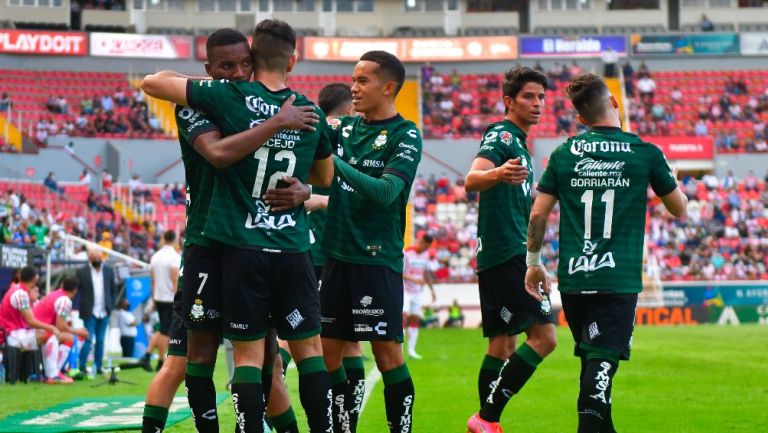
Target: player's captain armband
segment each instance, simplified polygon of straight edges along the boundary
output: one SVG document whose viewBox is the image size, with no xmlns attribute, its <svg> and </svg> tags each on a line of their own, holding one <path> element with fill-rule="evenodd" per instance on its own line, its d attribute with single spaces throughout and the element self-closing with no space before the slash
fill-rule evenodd
<svg viewBox="0 0 768 433">
<path fill-rule="evenodd" d="M 541 264 L 541 251 L 536 252 L 532 252 L 528 251 L 526 257 L 526 263 L 527 267 L 531 267 L 540 266 Z"/>
</svg>

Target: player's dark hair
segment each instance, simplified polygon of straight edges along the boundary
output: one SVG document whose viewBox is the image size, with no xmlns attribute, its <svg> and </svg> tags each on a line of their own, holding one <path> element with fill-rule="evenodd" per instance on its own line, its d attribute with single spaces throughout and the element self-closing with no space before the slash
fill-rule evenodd
<svg viewBox="0 0 768 433">
<path fill-rule="evenodd" d="M 502 92 L 503 96 L 508 96 L 515 100 L 518 94 L 527 83 L 532 82 L 540 84 L 546 90 L 548 89 L 547 78 L 543 73 L 529 67 L 519 66 L 506 71 L 502 85 Z"/>
<path fill-rule="evenodd" d="M 350 86 L 344 83 L 331 83 L 322 88 L 318 97 L 318 104 L 320 108 L 326 116 L 332 116 L 339 108 L 349 104 L 352 100 L 352 94 Z"/>
<path fill-rule="evenodd" d="M 431 245 L 433 243 L 434 239 L 431 235 L 427 234 L 424 234 L 422 237 L 423 240 L 427 242 L 427 243 Z"/>
<path fill-rule="evenodd" d="M 70 293 L 76 291 L 79 287 L 80 282 L 78 278 L 73 276 L 68 276 L 63 279 L 62 283 L 62 287 L 64 291 Z"/>
<path fill-rule="evenodd" d="M 610 92 L 607 86 L 601 77 L 595 74 L 589 73 L 584 73 L 573 78 L 567 87 L 566 91 L 569 98 L 580 116 L 589 124 L 594 123 L 604 116 L 607 105 L 607 96 Z"/>
<path fill-rule="evenodd" d="M 38 274 L 37 269 L 31 266 L 26 267 L 22 268 L 19 274 L 19 282 L 26 283 L 32 281 Z"/>
<path fill-rule="evenodd" d="M 253 31 L 253 37 L 251 49 L 251 53 L 256 69 L 271 71 L 284 71 L 288 66 L 289 60 L 295 51 L 296 45 L 296 34 L 292 27 L 287 23 L 283 21 L 270 19 L 265 19 L 258 23 Z"/>
<path fill-rule="evenodd" d="M 360 61 L 370 61 L 378 64 L 379 68 L 376 72 L 379 77 L 396 82 L 395 83 L 395 96 L 397 95 L 403 86 L 405 79 L 405 69 L 402 63 L 397 57 L 390 53 L 383 51 L 369 51 L 360 56 Z"/>
<path fill-rule="evenodd" d="M 209 36 L 206 42 L 206 52 L 210 55 L 213 48 L 232 45 L 242 43 L 248 43 L 246 36 L 236 29 L 226 28 L 217 30 Z"/>
<path fill-rule="evenodd" d="M 166 244 L 168 244 L 173 243 L 176 239 L 176 234 L 173 230 L 168 230 L 163 233 L 163 239 Z"/>
</svg>

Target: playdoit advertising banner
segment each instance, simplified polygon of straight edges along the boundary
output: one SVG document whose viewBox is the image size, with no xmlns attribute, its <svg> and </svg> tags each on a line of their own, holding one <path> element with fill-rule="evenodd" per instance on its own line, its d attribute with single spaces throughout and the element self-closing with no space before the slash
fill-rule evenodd
<svg viewBox="0 0 768 433">
<path fill-rule="evenodd" d="M 0 431 L 6 433 L 58 433 L 123 430 L 137 430 L 141 429 L 144 401 L 144 396 L 124 397 L 79 398 L 45 409 L 12 415 L 0 421 Z M 191 414 L 186 397 L 175 397 L 170 408 L 166 426 L 169 427 L 188 418 Z M 226 398 L 227 393 L 217 393 L 217 400 L 218 404 Z"/>
<path fill-rule="evenodd" d="M 739 33 L 699 33 L 697 34 L 632 34 L 630 38 L 633 56 L 664 56 L 687 55 L 691 56 L 708 55 L 740 55 Z"/>
</svg>

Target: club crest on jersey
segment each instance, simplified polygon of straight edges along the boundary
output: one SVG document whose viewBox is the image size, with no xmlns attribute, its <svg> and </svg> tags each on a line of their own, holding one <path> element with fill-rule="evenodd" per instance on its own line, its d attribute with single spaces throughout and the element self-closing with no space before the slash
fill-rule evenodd
<svg viewBox="0 0 768 433">
<path fill-rule="evenodd" d="M 499 137 L 502 142 L 508 145 L 511 143 L 512 138 L 512 134 L 508 131 L 502 131 Z"/>
<path fill-rule="evenodd" d="M 379 135 L 375 140 L 373 144 L 373 148 L 376 150 L 380 150 L 384 149 L 385 146 L 386 148 L 387 138 L 387 132 L 386 130 L 382 130 Z"/>
<path fill-rule="evenodd" d="M 328 125 L 331 129 L 336 130 L 341 125 L 341 121 L 339 119 L 335 118 L 336 119 L 328 119 L 327 122 Z"/>
<path fill-rule="evenodd" d="M 257 210 L 255 218 L 249 211 L 245 224 L 245 228 L 249 229 L 260 228 L 258 229 L 279 230 L 295 226 L 296 222 L 291 214 L 285 214 L 278 216 L 274 215 L 270 215 L 271 206 L 267 205 L 262 201 L 258 199 L 254 202 Z"/>
</svg>

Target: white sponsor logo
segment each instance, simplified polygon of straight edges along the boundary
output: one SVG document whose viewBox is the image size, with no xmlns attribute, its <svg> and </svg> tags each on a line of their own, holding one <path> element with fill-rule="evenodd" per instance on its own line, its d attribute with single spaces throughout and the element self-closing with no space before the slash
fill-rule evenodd
<svg viewBox="0 0 768 433">
<path fill-rule="evenodd" d="M 2 263 L 4 267 L 11 268 L 22 268 L 27 266 L 28 262 L 28 255 L 27 250 L 6 246 L 4 245 L 2 248 Z"/>
<path fill-rule="evenodd" d="M 589 396 L 592 398 L 601 401 L 605 404 L 607 404 L 605 393 L 608 388 L 610 384 L 610 379 L 609 372 L 611 368 L 611 364 L 605 361 L 600 364 L 602 370 L 598 372 L 596 378 L 597 382 L 596 386 L 598 393 Z"/>
<path fill-rule="evenodd" d="M 387 322 L 378 322 L 378 324 L 374 328 L 378 335 L 386 335 L 387 333 Z"/>
<path fill-rule="evenodd" d="M 366 324 L 353 324 L 354 332 L 359 333 L 368 333 L 373 331 L 373 329 L 370 325 Z"/>
<path fill-rule="evenodd" d="M 179 111 L 178 115 L 181 119 L 188 120 L 196 113 L 192 108 L 188 107 L 184 107 Z"/>
<path fill-rule="evenodd" d="M 401 142 L 402 143 L 399 143 L 398 147 L 410 150 L 411 151 L 418 151 L 418 148 L 414 145 Z"/>
<path fill-rule="evenodd" d="M 334 400 L 334 404 L 337 408 L 337 423 L 341 428 L 341 433 L 346 433 L 350 432 L 350 418 L 349 413 L 345 409 L 345 394 L 341 394 L 336 396 Z"/>
<path fill-rule="evenodd" d="M 488 144 L 493 142 L 498 136 L 498 132 L 494 131 L 489 131 L 484 137 L 483 144 Z"/>
<path fill-rule="evenodd" d="M 384 315 L 384 309 L 352 309 L 352 314 L 355 315 L 367 316 L 376 317 Z"/>
<path fill-rule="evenodd" d="M 407 130 L 407 135 L 408 135 L 412 138 L 418 138 L 419 135 L 417 130 L 412 129 L 408 131 Z"/>
<path fill-rule="evenodd" d="M 589 141 L 580 139 L 571 141 L 570 152 L 573 154 L 581 157 L 586 152 L 621 152 L 632 153 L 631 145 L 627 142 L 605 141 Z"/>
<path fill-rule="evenodd" d="M 360 304 L 364 307 L 367 307 L 371 305 L 373 301 L 373 298 L 370 296 L 365 296 L 360 300 Z"/>
<path fill-rule="evenodd" d="M 278 112 L 280 107 L 276 105 L 270 104 L 265 101 L 260 97 L 250 95 L 245 97 L 245 103 L 248 109 L 253 112 L 266 116 L 272 117 Z"/>
<path fill-rule="evenodd" d="M 342 136 L 346 138 L 350 137 L 350 132 L 353 128 L 353 126 L 352 125 L 348 125 L 342 128 Z"/>
<path fill-rule="evenodd" d="M 501 318 L 507 323 L 510 323 L 511 320 L 513 315 L 506 307 L 502 307 L 500 314 Z"/>
<path fill-rule="evenodd" d="M 409 161 L 414 162 L 415 160 L 409 153 L 405 152 L 400 152 L 396 154 L 397 157 L 405 159 Z"/>
<path fill-rule="evenodd" d="M 595 340 L 593 339 L 602 334 L 599 332 L 598 326 L 596 322 L 593 322 L 589 325 L 588 330 L 590 340 Z"/>
<path fill-rule="evenodd" d="M 407 433 L 411 432 L 412 415 L 411 411 L 413 402 L 413 395 L 409 395 L 404 398 L 403 403 L 403 413 L 400 418 L 400 422 L 399 425 L 401 433 Z"/>
<path fill-rule="evenodd" d="M 217 419 L 217 413 L 215 408 L 207 411 L 201 416 L 206 419 L 211 420 Z"/>
<path fill-rule="evenodd" d="M 232 393 L 232 398 L 234 410 L 236 414 L 236 422 L 239 432 L 245 432 L 245 414 L 239 410 L 239 393 Z"/>
<path fill-rule="evenodd" d="M 385 167 L 385 165 L 384 161 L 376 160 L 371 160 L 365 159 L 367 160 L 363 160 L 363 167 L 368 167 L 381 168 Z"/>
<path fill-rule="evenodd" d="M 600 257 L 599 255 L 585 256 L 581 256 L 575 259 L 572 257 L 569 261 L 568 273 L 572 275 L 578 272 L 592 272 L 605 267 L 612 268 L 616 267 L 612 252 L 607 252 Z"/>
<path fill-rule="evenodd" d="M 296 308 L 295 310 L 291 312 L 287 317 L 286 315 L 286 319 L 292 328 L 295 329 L 304 321 L 304 318 Z"/>
<path fill-rule="evenodd" d="M 246 330 L 249 328 L 249 324 L 239 323 L 234 323 L 232 322 L 229 324 L 230 328 L 235 329 Z"/>
<path fill-rule="evenodd" d="M 296 223 L 291 214 L 284 214 L 279 216 L 279 218 L 273 215 L 270 215 L 271 206 L 267 205 L 259 199 L 256 199 L 255 202 L 257 213 L 255 217 L 249 212 L 244 226 L 248 229 L 260 228 L 264 229 L 281 230 L 287 227 L 292 227 L 296 225 Z"/>
<path fill-rule="evenodd" d="M 625 163 L 624 161 L 605 161 L 595 160 L 591 158 L 584 158 L 577 162 L 574 167 L 574 171 L 578 172 L 586 170 L 610 170 L 619 171 L 624 169 Z"/>
</svg>

